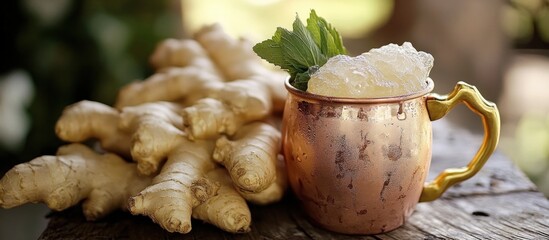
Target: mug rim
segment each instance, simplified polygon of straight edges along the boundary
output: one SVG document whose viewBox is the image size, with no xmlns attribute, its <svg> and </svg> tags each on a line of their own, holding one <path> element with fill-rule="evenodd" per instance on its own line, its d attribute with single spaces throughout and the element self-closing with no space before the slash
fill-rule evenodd
<svg viewBox="0 0 549 240">
<path fill-rule="evenodd" d="M 386 97 L 366 98 L 339 97 L 326 96 L 312 93 L 300 90 L 296 88 L 289 83 L 290 78 L 285 79 L 285 86 L 289 93 L 296 95 L 303 98 L 326 102 L 352 103 L 380 103 L 395 102 L 399 102 L 416 98 L 423 96 L 431 92 L 434 88 L 434 84 L 433 80 L 428 76 L 426 80 L 428 86 L 420 91 L 408 94 L 395 96 Z"/>
</svg>

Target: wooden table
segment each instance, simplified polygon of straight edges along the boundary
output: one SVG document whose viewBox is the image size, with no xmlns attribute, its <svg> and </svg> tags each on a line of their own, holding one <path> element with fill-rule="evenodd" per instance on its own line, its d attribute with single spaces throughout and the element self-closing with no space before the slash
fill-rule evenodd
<svg viewBox="0 0 549 240">
<path fill-rule="evenodd" d="M 418 204 L 415 212 L 404 226 L 388 233 L 372 236 L 352 236 L 333 233 L 314 226 L 307 220 L 294 197 L 290 194 L 280 203 L 263 207 L 251 206 L 253 224 L 251 233 L 236 235 L 225 233 L 212 226 L 193 220 L 193 229 L 189 234 L 183 235 L 166 232 L 148 218 L 121 212 L 114 213 L 106 218 L 96 222 L 86 222 L 81 212 L 81 208 L 77 207 L 49 215 L 50 223 L 39 239 L 549 239 L 549 201 L 540 193 L 536 191 L 535 187 L 504 155 L 496 151 L 483 169 L 474 177 L 449 189 L 442 198 L 433 202 Z M 476 151 L 481 141 L 481 136 L 477 136 L 451 126 L 446 122 L 434 123 L 434 138 L 433 160 L 429 177 L 433 178 L 443 169 L 450 167 L 463 167 Z"/>
</svg>

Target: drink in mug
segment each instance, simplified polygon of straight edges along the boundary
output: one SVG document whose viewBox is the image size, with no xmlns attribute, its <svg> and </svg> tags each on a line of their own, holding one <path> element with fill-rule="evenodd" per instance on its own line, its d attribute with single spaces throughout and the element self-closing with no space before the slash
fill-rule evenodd
<svg viewBox="0 0 549 240">
<path fill-rule="evenodd" d="M 356 57 L 340 56 L 333 57 L 309 79 L 307 92 L 296 89 L 287 82 L 286 87 L 289 93 L 284 112 L 283 123 L 283 148 L 291 187 L 311 220 L 321 226 L 332 231 L 350 234 L 374 234 L 386 232 L 401 226 L 412 213 L 418 202 L 435 200 L 450 186 L 471 177 L 482 167 L 496 147 L 499 136 L 499 115 L 495 105 L 483 99 L 474 86 L 459 82 L 453 92 L 443 96 L 431 93 L 434 83 L 428 76 L 433 63 L 432 55 L 415 50 L 409 42 L 400 46 L 391 44 Z M 425 179 L 429 171 L 432 141 L 431 122 L 441 118 L 459 103 L 464 103 L 482 118 L 485 130 L 484 142 L 468 167 L 444 170 L 433 182 L 425 184 Z"/>
</svg>

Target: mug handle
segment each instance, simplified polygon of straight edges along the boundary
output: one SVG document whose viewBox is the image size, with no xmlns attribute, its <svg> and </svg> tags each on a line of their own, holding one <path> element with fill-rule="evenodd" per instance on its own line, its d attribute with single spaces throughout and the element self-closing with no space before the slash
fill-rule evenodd
<svg viewBox="0 0 549 240">
<path fill-rule="evenodd" d="M 458 168 L 450 168 L 445 170 L 441 173 L 432 181 L 425 184 L 419 200 L 421 202 L 433 201 L 438 198 L 451 186 L 457 183 L 468 179 L 476 174 L 483 166 L 495 149 L 498 143 L 500 131 L 500 118 L 498 110 L 495 104 L 484 99 L 476 87 L 464 82 L 458 82 L 453 91 L 449 95 L 428 94 L 426 102 L 428 111 L 431 121 L 437 120 L 445 116 L 453 107 L 459 103 L 463 103 L 472 111 L 479 115 L 482 119 L 484 130 L 484 139 L 479 149 L 473 158 L 466 167 Z"/>
</svg>

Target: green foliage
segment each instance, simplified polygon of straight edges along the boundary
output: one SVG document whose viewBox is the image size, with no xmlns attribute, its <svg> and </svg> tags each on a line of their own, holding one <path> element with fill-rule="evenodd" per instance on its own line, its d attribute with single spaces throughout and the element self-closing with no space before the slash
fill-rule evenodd
<svg viewBox="0 0 549 240">
<path fill-rule="evenodd" d="M 17 151 L 6 150 L 0 145 L 0 159 L 4 160 L 0 165 L 0 171 L 20 162 L 29 160 L 40 155 L 54 154 L 58 146 L 62 144 L 55 135 L 54 126 L 64 107 L 80 100 L 86 99 L 110 104 L 114 102 L 118 89 L 127 83 L 150 76 L 152 72 L 148 60 L 156 45 L 162 40 L 169 37 L 176 38 L 181 30 L 179 13 L 180 9 L 173 9 L 173 1 L 149 1 L 143 0 L 99 1 L 86 0 L 82 1 L 55 1 L 46 3 L 42 1 L 30 1 L 27 5 L 10 0 L 2 10 L 9 24 L 4 38 L 10 41 L 1 47 L 8 64 L 2 66 L 0 73 L 4 74 L 15 69 L 21 69 L 31 76 L 35 90 L 35 95 L 28 112 L 32 125 L 25 144 Z M 49 9 L 58 9 L 56 21 L 44 21 L 44 15 L 37 14 L 45 3 Z"/>
<path fill-rule="evenodd" d="M 297 15 L 293 25 L 293 31 L 278 27 L 273 37 L 255 45 L 253 48 L 257 55 L 271 63 L 289 72 L 291 77 L 289 82 L 295 87 L 304 91 L 307 89 L 307 84 L 310 77 L 318 68 L 326 63 L 328 59 L 336 55 L 348 53 L 343 45 L 341 36 L 326 20 L 318 16 L 314 10 L 311 10 L 310 16 L 307 20 L 307 27 L 302 23 Z"/>
</svg>

